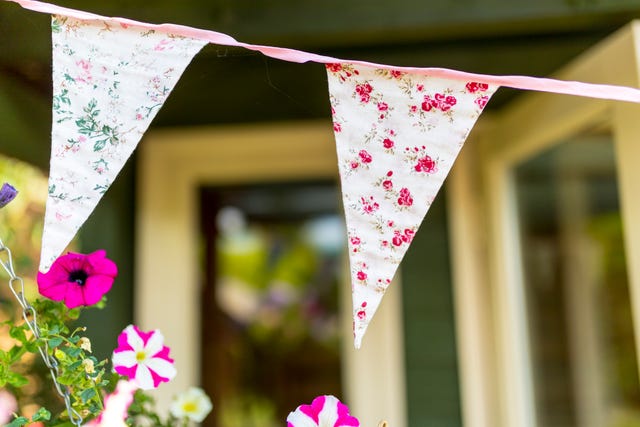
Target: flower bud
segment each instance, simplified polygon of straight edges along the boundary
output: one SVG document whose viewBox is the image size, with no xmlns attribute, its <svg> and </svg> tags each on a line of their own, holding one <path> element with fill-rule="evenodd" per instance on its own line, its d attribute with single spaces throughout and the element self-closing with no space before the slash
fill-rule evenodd
<svg viewBox="0 0 640 427">
<path fill-rule="evenodd" d="M 81 337 L 78 342 L 78 346 L 82 349 L 90 353 L 92 352 L 90 340 L 86 337 Z"/>
<path fill-rule="evenodd" d="M 95 373 L 95 368 L 93 360 L 89 359 L 84 359 L 82 362 L 82 367 L 83 365 L 84 369 L 87 374 L 91 374 Z"/>
</svg>

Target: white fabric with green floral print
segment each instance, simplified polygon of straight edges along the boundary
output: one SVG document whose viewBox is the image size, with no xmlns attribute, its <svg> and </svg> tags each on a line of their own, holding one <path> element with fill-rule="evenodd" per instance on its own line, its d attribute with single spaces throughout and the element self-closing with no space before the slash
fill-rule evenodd
<svg viewBox="0 0 640 427">
<path fill-rule="evenodd" d="M 145 131 L 192 59 L 207 42 L 108 21 L 83 21 L 68 17 L 56 16 L 52 20 L 53 75 L 52 151 L 40 270 L 46 272 L 55 258 L 60 255 L 96 206 L 136 147 Z"/>
</svg>

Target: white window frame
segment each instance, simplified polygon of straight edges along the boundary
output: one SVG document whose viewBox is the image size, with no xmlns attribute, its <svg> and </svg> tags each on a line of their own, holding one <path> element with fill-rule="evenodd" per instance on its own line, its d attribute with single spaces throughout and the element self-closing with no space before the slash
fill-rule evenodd
<svg viewBox="0 0 640 427">
<path fill-rule="evenodd" d="M 337 179 L 337 160 L 331 122 L 323 121 L 191 128 L 175 128 L 150 132 L 140 146 L 138 156 L 138 168 L 136 223 L 136 272 L 134 317 L 137 324 L 146 329 L 156 328 L 162 331 L 176 361 L 178 375 L 168 386 L 164 386 L 155 391 L 160 407 L 166 408 L 172 396 L 192 385 L 200 384 L 200 295 L 198 219 L 199 212 L 198 191 L 201 186 L 252 183 L 312 179 Z M 400 286 L 392 286 L 369 329 L 362 350 L 353 350 L 351 330 L 351 288 L 345 277 L 341 293 L 342 328 L 346 331 L 342 345 L 343 380 L 346 398 L 354 414 L 359 417 L 363 425 L 376 425 L 382 419 L 386 419 L 395 427 L 406 427 L 404 351 Z"/>
<path fill-rule="evenodd" d="M 635 336 L 636 352 L 640 358 L 640 199 L 637 192 L 640 187 L 640 104 L 613 102 L 579 97 L 538 93 L 526 93 L 492 117 L 482 117 L 449 178 L 449 209 L 453 255 L 463 418 L 465 427 L 536 427 L 531 365 L 520 259 L 520 243 L 512 172 L 517 164 L 594 125 L 604 124 L 612 133 L 616 151 L 618 178 Z M 577 59 L 553 77 L 561 79 L 639 87 L 640 22 L 633 22 Z"/>
</svg>

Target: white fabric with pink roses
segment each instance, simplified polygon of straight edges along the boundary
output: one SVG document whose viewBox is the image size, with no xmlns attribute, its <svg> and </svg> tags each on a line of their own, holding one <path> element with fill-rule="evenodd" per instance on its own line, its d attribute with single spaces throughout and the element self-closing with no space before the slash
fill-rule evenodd
<svg viewBox="0 0 640 427">
<path fill-rule="evenodd" d="M 330 95 L 348 237 L 353 295 L 354 345 L 359 348 L 365 331 L 413 238 L 475 122 L 497 87 L 484 83 L 453 80 L 342 63 L 327 65 Z"/>
</svg>

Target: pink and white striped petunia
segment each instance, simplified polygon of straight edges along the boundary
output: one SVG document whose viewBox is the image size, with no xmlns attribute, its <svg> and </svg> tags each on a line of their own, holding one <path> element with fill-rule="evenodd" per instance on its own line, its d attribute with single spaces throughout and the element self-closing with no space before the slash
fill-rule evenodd
<svg viewBox="0 0 640 427">
<path fill-rule="evenodd" d="M 177 374 L 172 360 L 169 356 L 169 348 L 164 345 L 164 338 L 159 330 L 144 332 L 134 325 L 128 325 L 118 337 L 118 346 L 114 351 L 112 358 L 113 367 L 117 373 L 135 381 L 141 389 L 146 390 L 159 387 L 160 383 L 169 381 Z"/>
<path fill-rule="evenodd" d="M 338 400 L 335 396 L 328 395 L 316 397 L 310 405 L 302 405 L 288 415 L 287 420 L 287 427 L 359 427 L 360 423 L 358 419 L 349 415 L 349 408 Z"/>
</svg>

